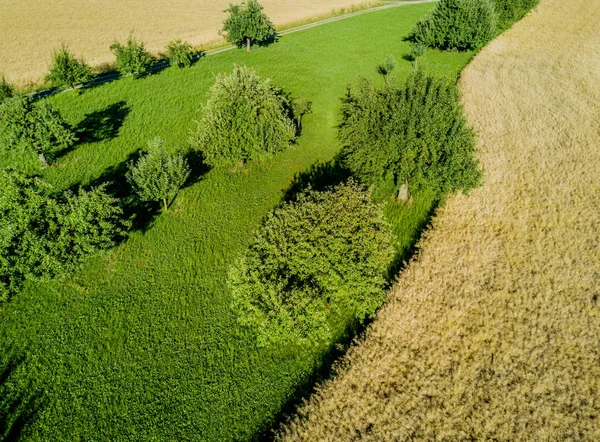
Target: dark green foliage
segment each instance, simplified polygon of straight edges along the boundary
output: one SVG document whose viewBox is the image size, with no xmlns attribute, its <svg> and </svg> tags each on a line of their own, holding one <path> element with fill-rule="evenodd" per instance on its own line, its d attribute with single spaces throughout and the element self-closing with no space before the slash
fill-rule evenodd
<svg viewBox="0 0 600 442">
<path fill-rule="evenodd" d="M 417 61 L 419 57 L 421 57 L 425 54 L 426 50 L 426 46 L 423 42 L 417 41 L 415 42 L 411 42 L 411 48 L 409 56 L 412 61 L 415 62 Z"/>
<path fill-rule="evenodd" d="M 504 30 L 510 27 L 515 22 L 519 20 L 531 9 L 537 4 L 539 0 L 494 0 L 495 8 L 498 18 L 498 26 L 499 30 Z"/>
<path fill-rule="evenodd" d="M 226 11 L 231 15 L 225 20 L 221 33 L 226 33 L 227 40 L 231 43 L 240 45 L 245 44 L 249 52 L 253 43 L 264 41 L 275 34 L 274 25 L 263 11 L 263 7 L 255 0 L 248 0 L 247 2 L 238 4 L 230 4 L 230 6 Z"/>
<path fill-rule="evenodd" d="M 81 190 L 76 194 L 66 190 L 59 198 L 49 198 L 46 194 L 50 186 L 35 178 L 28 178 L 16 172 L 1 171 L 0 176 L 0 240 L 0 299 L 5 299 L 18 288 L 25 277 L 42 278 L 51 278 L 65 273 L 73 269 L 86 257 L 112 247 L 116 239 L 125 235 L 125 230 L 129 224 L 121 218 L 122 212 L 115 199 L 104 193 L 104 186 L 100 186 L 89 191 Z"/>
<path fill-rule="evenodd" d="M 442 49 L 450 49 L 467 50 L 480 48 L 490 41 L 496 34 L 497 26 L 497 18 L 494 6 L 493 0 L 441 0 L 426 18 L 417 23 L 411 33 L 411 39 L 415 42 L 419 42 L 431 47 Z"/>
<path fill-rule="evenodd" d="M 343 122 L 340 128 L 339 136 L 343 146 L 341 155 L 348 168 L 366 184 L 390 191 L 397 191 L 406 183 L 411 193 L 423 188 L 431 189 L 439 196 L 459 190 L 468 191 L 479 183 L 481 174 L 474 156 L 474 134 L 467 126 L 455 86 L 448 81 L 417 71 L 410 76 L 402 87 L 388 87 L 379 89 L 366 79 L 349 89 L 343 109 Z"/>
<path fill-rule="evenodd" d="M 179 190 L 185 183 L 190 173 L 188 164 L 181 151 L 171 153 L 167 151 L 164 141 L 157 137 L 148 143 L 148 151 L 134 164 L 130 164 L 127 178 L 138 197 L 143 201 L 162 201 L 164 210 L 168 210 L 168 202 L 176 196 Z"/>
<path fill-rule="evenodd" d="M 73 88 L 78 84 L 83 83 L 90 80 L 93 76 L 91 69 L 83 60 L 78 60 L 73 56 L 65 45 L 62 45 L 60 49 L 53 54 L 53 62 L 49 73 L 46 77 L 46 81 L 48 81 L 55 87 L 66 87 Z"/>
<path fill-rule="evenodd" d="M 153 60 L 152 56 L 148 53 L 144 47 L 144 44 L 136 41 L 132 34 L 130 35 L 125 45 L 123 45 L 118 42 L 113 43 L 110 47 L 110 50 L 116 55 L 117 70 L 123 75 L 128 75 L 141 76 L 148 73 L 151 67 Z"/>
<path fill-rule="evenodd" d="M 6 99 L 11 97 L 15 94 L 15 90 L 13 86 L 9 83 L 6 80 L 4 75 L 0 81 L 0 105 Z"/>
<path fill-rule="evenodd" d="M 45 100 L 34 103 L 30 97 L 17 95 L 3 101 L 0 105 L 0 150 L 16 150 L 24 152 L 36 152 L 42 167 L 46 167 L 47 163 L 46 154 L 59 149 L 65 149 L 71 147 L 77 139 L 71 127 L 54 107 Z"/>
<path fill-rule="evenodd" d="M 269 80 L 262 81 L 251 68 L 236 65 L 231 75 L 217 75 L 216 84 L 211 88 L 209 100 L 203 110 L 203 116 L 198 125 L 196 134 L 191 143 L 204 154 L 206 163 L 212 166 L 229 166 L 242 162 L 267 156 L 287 148 L 294 139 L 296 131 L 291 116 L 291 105 L 283 95 L 281 90 L 271 85 Z"/>
<path fill-rule="evenodd" d="M 397 66 L 397 62 L 394 57 L 390 55 L 382 63 L 378 65 L 377 69 L 378 73 L 384 77 L 386 84 L 388 84 L 393 77 L 393 73 Z"/>
<path fill-rule="evenodd" d="M 297 200 L 277 209 L 267 217 L 258 231 L 249 249 L 232 268 L 229 275 L 229 283 L 234 299 L 233 305 L 239 316 L 239 322 L 254 329 L 258 336 L 258 345 L 304 345 L 327 344 L 340 332 L 340 325 L 363 320 L 380 306 L 384 297 L 385 272 L 393 254 L 390 229 L 385 220 L 381 205 L 372 202 L 370 194 L 352 181 L 327 192 L 309 191 L 298 196 Z"/>
<path fill-rule="evenodd" d="M 172 67 L 173 66 L 177 66 L 181 68 L 191 66 L 192 62 L 192 58 L 191 45 L 178 39 L 170 42 L 167 47 L 168 52 L 167 56 Z"/>
</svg>

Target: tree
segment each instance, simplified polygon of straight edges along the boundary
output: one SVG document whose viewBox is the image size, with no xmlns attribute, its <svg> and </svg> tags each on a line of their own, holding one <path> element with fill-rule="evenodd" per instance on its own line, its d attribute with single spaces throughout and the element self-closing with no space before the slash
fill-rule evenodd
<svg viewBox="0 0 600 442">
<path fill-rule="evenodd" d="M 384 60 L 384 62 L 377 66 L 377 70 L 379 74 L 383 76 L 386 84 L 389 84 L 391 79 L 393 78 L 393 73 L 397 66 L 397 63 L 394 57 L 391 55 Z"/>
<path fill-rule="evenodd" d="M 148 73 L 151 67 L 153 60 L 153 58 L 146 50 L 143 43 L 137 42 L 132 33 L 130 35 L 125 45 L 121 45 L 119 42 L 115 42 L 110 46 L 110 50 L 115 54 L 117 63 L 117 70 L 123 75 L 128 75 L 130 74 L 138 77 Z"/>
<path fill-rule="evenodd" d="M 360 323 L 383 303 L 386 270 L 393 255 L 392 234 L 383 214 L 381 205 L 372 202 L 370 194 L 355 182 L 351 181 L 326 192 L 308 191 L 299 195 L 297 199 L 274 210 L 259 228 L 251 245 L 230 270 L 228 282 L 233 295 L 233 307 L 240 323 L 256 331 L 259 345 L 318 345 L 329 344 L 343 332 L 348 324 Z"/>
<path fill-rule="evenodd" d="M 163 201 L 164 211 L 168 211 L 168 202 L 174 198 L 189 176 L 190 170 L 187 161 L 181 152 L 169 153 L 166 149 L 164 141 L 157 137 L 148 143 L 148 151 L 140 157 L 138 161 L 130 164 L 127 178 L 138 197 L 143 201 Z"/>
<path fill-rule="evenodd" d="M 442 49 L 470 50 L 479 48 L 485 45 L 497 34 L 497 17 L 493 0 L 441 0 L 426 18 L 417 23 L 411 33 L 411 41 L 422 43 L 427 46 Z"/>
<path fill-rule="evenodd" d="M 250 52 L 252 43 L 264 41 L 275 34 L 274 26 L 268 17 L 263 11 L 263 7 L 259 4 L 257 0 L 250 0 L 239 4 L 230 4 L 230 7 L 224 11 L 230 14 L 228 18 L 224 21 L 224 25 L 220 33 L 226 33 L 226 37 L 229 42 L 237 45 L 246 44 L 247 51 Z"/>
<path fill-rule="evenodd" d="M 15 94 L 15 90 L 13 86 L 9 83 L 6 80 L 4 76 L 3 76 L 0 82 L 0 106 L 5 99 L 13 97 Z"/>
<path fill-rule="evenodd" d="M 54 52 L 53 57 L 53 63 L 46 78 L 54 87 L 66 87 L 73 88 L 78 84 L 89 81 L 93 76 L 91 69 L 83 60 L 78 60 L 72 55 L 67 47 L 63 44 L 60 49 Z"/>
<path fill-rule="evenodd" d="M 0 185 L 3 190 L 0 194 L 0 299 L 6 299 L 19 288 L 25 278 L 47 279 L 64 274 L 76 268 L 86 257 L 97 254 L 113 246 L 116 240 L 125 236 L 130 225 L 129 221 L 122 219 L 122 211 L 115 199 L 106 194 L 104 185 L 88 190 L 81 190 L 77 193 L 67 191 L 55 198 L 46 195 L 52 187 L 37 178 L 29 178 L 17 172 L 0 171 Z"/>
<path fill-rule="evenodd" d="M 170 42 L 167 47 L 168 54 L 168 58 L 171 66 L 177 66 L 181 68 L 191 66 L 192 60 L 191 45 L 178 39 Z"/>
<path fill-rule="evenodd" d="M 206 163 L 212 166 L 229 166 L 252 159 L 261 158 L 283 150 L 295 139 L 296 132 L 290 103 L 279 88 L 272 86 L 268 80 L 262 81 L 253 70 L 242 66 L 235 66 L 231 74 L 217 76 L 216 83 L 212 88 L 196 133 L 191 141 L 194 146 L 203 152 Z"/>
<path fill-rule="evenodd" d="M 344 163 L 363 183 L 379 189 L 397 192 L 400 200 L 408 199 L 408 191 L 414 192 L 422 188 L 432 190 L 439 197 L 457 190 L 467 191 L 478 185 L 481 175 L 475 155 L 474 133 L 467 125 L 455 86 L 448 81 L 431 76 L 417 70 L 406 81 L 402 87 L 387 87 L 379 90 L 365 78 L 356 86 L 349 88 L 343 110 L 343 119 L 339 132 L 342 147 L 341 156 Z"/>
<path fill-rule="evenodd" d="M 16 95 L 3 101 L 0 105 L 0 148 L 11 150 L 32 151 L 36 153 L 42 167 L 47 167 L 46 153 L 58 148 L 65 149 L 73 145 L 77 139 L 71 127 L 54 107 L 45 100 L 33 104 L 31 97 Z"/>
</svg>

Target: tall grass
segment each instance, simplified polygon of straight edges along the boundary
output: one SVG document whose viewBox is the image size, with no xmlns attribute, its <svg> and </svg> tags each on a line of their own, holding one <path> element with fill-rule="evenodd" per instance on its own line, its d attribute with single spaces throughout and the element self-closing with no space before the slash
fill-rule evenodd
<svg viewBox="0 0 600 442">
<path fill-rule="evenodd" d="M 181 191 L 167 214 L 140 216 L 131 237 L 105 257 L 92 260 L 79 272 L 56 282 L 26 283 L 25 290 L 0 309 L 1 367 L 12 367 L 0 392 L 25 404 L 11 408 L 12 399 L 0 402 L 0 416 L 10 408 L 10 431 L 38 440 L 249 440 L 268 428 L 282 408 L 310 378 L 324 354 L 291 354 L 256 348 L 256 337 L 237 324 L 226 285 L 226 273 L 238 254 L 247 247 L 262 218 L 279 204 L 296 176 L 315 163 L 329 161 L 337 154 L 336 127 L 345 86 L 359 75 L 375 78 L 377 64 L 391 53 L 400 61 L 410 48 L 402 39 L 431 6 L 421 5 L 376 12 L 284 37 L 276 45 L 251 51 L 231 51 L 203 59 L 190 69 L 172 69 L 138 80 L 128 78 L 84 91 L 82 95 L 62 94 L 50 99 L 80 131 L 81 142 L 74 150 L 62 153 L 42 175 L 58 190 L 111 180 L 113 192 L 124 196 L 128 191 L 123 177 L 127 163 L 153 136 L 161 136 L 168 146 L 187 148 L 189 136 L 216 75 L 231 71 L 234 63 L 249 65 L 291 94 L 311 99 L 313 113 L 305 116 L 298 144 L 268 161 L 251 163 L 238 172 L 214 170 L 196 177 L 196 182 Z M 397 236 L 404 238 L 399 253 L 410 245 L 427 209 L 416 201 L 414 206 L 395 207 Z M 427 69 L 453 77 L 468 62 L 470 54 L 430 52 L 421 63 Z M 408 61 L 398 65 L 399 80 L 413 69 Z M 3 161 L 21 163 L 22 157 Z"/>
<path fill-rule="evenodd" d="M 280 437 L 285 441 L 492 440 L 600 440 L 600 387 L 600 199 L 599 64 L 600 35 L 595 17 L 600 16 L 600 3 L 594 0 L 542 0 L 536 10 L 484 49 L 461 74 L 460 86 L 468 119 L 479 133 L 482 163 L 486 171 L 484 187 L 466 197 L 459 195 L 449 199 L 422 243 L 420 254 L 407 268 L 389 294 L 390 303 L 381 310 L 361 344 L 353 347 L 338 367 L 338 377 L 322 385 Z"/>
</svg>

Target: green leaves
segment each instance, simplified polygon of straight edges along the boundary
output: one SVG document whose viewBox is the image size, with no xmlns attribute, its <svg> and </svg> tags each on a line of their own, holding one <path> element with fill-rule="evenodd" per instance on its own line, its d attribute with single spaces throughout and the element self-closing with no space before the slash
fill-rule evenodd
<svg viewBox="0 0 600 442">
<path fill-rule="evenodd" d="M 287 148 L 295 138 L 296 130 L 291 114 L 291 105 L 283 95 L 281 90 L 271 85 L 269 80 L 262 81 L 251 68 L 236 65 L 230 75 L 219 75 L 211 91 L 196 133 L 191 141 L 192 145 L 203 152 L 207 164 L 214 166 L 230 166 L 253 159 L 262 158 Z"/>
<path fill-rule="evenodd" d="M 426 18 L 417 23 L 411 33 L 411 39 L 415 42 L 419 42 L 431 47 L 442 49 L 450 49 L 467 50 L 480 48 L 486 44 L 497 34 L 497 17 L 493 0 L 441 0 Z"/>
<path fill-rule="evenodd" d="M 183 42 L 178 39 L 170 42 L 167 47 L 168 57 L 171 66 L 177 66 L 181 68 L 191 66 L 192 60 L 191 46 L 188 42 Z"/>
<path fill-rule="evenodd" d="M 74 269 L 85 257 L 96 254 L 113 246 L 116 240 L 125 236 L 130 223 L 122 219 L 122 211 L 116 200 L 105 193 L 103 185 L 87 191 L 81 189 L 77 194 L 67 191 L 57 198 L 46 196 L 49 186 L 36 178 L 28 178 L 16 172 L 1 171 L 0 176 L 0 187 L 4 190 L 0 196 L 0 300 L 7 299 L 9 295 L 18 289 L 24 278 L 51 278 Z"/>
<path fill-rule="evenodd" d="M 153 61 L 152 57 L 146 50 L 143 43 L 136 41 L 133 35 L 130 35 L 125 45 L 121 45 L 118 41 L 114 43 L 110 46 L 110 50 L 116 55 L 117 69 L 122 75 L 133 75 L 138 77 L 148 73 Z"/>
<path fill-rule="evenodd" d="M 458 190 L 468 191 L 479 184 L 481 173 L 474 155 L 475 145 L 473 132 L 467 126 L 455 86 L 449 82 L 417 71 L 410 76 L 401 88 L 387 86 L 378 90 L 366 78 L 349 88 L 343 110 L 343 121 L 338 135 L 342 143 L 341 158 L 353 174 L 366 184 L 381 190 L 398 192 L 405 183 L 412 193 L 422 188 L 430 188 L 440 197 Z"/>
<path fill-rule="evenodd" d="M 329 343 L 341 333 L 345 325 L 362 321 L 380 306 L 384 297 L 385 272 L 393 254 L 390 229 L 384 218 L 381 205 L 372 202 L 369 193 L 352 181 L 327 192 L 308 191 L 293 201 L 275 210 L 267 217 L 258 231 L 251 246 L 229 271 L 229 284 L 234 299 L 233 306 L 239 315 L 239 322 L 256 330 L 259 345 L 320 345 Z"/>
<path fill-rule="evenodd" d="M 77 60 L 70 52 L 67 47 L 63 44 L 59 50 L 54 53 L 53 58 L 53 62 L 49 73 L 46 77 L 46 81 L 48 81 L 55 87 L 68 87 L 72 88 L 76 85 L 90 80 L 93 76 L 91 69 L 83 60 Z"/>
<path fill-rule="evenodd" d="M 190 170 L 187 161 L 181 152 L 169 153 L 166 149 L 164 141 L 157 137 L 148 143 L 148 150 L 135 164 L 131 163 L 127 178 L 137 196 L 143 201 L 162 201 L 164 209 L 168 211 L 168 202 L 174 198 L 189 176 Z"/>
<path fill-rule="evenodd" d="M 275 32 L 273 24 L 263 11 L 263 7 L 255 0 L 248 0 L 247 2 L 238 4 L 230 4 L 230 7 L 224 11 L 230 13 L 229 17 L 225 20 L 223 28 L 220 32 L 225 33 L 227 40 L 231 43 L 240 45 L 245 43 L 249 52 L 252 43 L 263 41 L 274 35 Z"/>
<path fill-rule="evenodd" d="M 38 155 L 42 168 L 47 165 L 46 154 L 56 150 L 65 149 L 71 147 L 77 139 L 71 127 L 54 107 L 45 100 L 38 102 L 34 104 L 30 97 L 16 95 L 4 100 L 0 105 L 0 149 L 9 150 L 17 150 L 33 152 Z"/>
</svg>

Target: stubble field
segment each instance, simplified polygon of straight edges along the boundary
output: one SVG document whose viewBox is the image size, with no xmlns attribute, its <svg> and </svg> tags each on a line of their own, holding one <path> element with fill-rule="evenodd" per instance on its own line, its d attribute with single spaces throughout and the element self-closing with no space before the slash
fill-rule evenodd
<svg viewBox="0 0 600 442">
<path fill-rule="evenodd" d="M 195 45 L 210 43 L 219 38 L 218 32 L 226 15 L 223 11 L 228 7 L 230 0 L 177 0 L 165 2 L 158 0 L 129 0 L 125 2 L 117 0 L 92 1 L 83 3 L 76 0 L 54 0 L 43 2 L 32 0 L 6 0 L 0 6 L 1 27 L 0 33 L 0 77 L 3 73 L 8 80 L 23 86 L 38 82 L 44 76 L 51 61 L 52 52 L 64 42 L 79 56 L 83 56 L 92 66 L 100 66 L 115 61 L 108 48 L 115 39 L 125 40 L 132 29 L 138 38 L 145 42 L 149 50 L 155 53 L 161 52 L 169 41 L 179 37 Z M 334 10 L 376 2 L 364 0 L 263 0 L 262 5 L 277 27 L 329 13 Z"/>
<path fill-rule="evenodd" d="M 536 10 L 483 50 L 462 73 L 460 84 L 467 115 L 479 133 L 480 157 L 486 170 L 484 187 L 467 196 L 452 196 L 434 220 L 434 227 L 423 241 L 420 255 L 408 266 L 389 295 L 389 304 L 381 310 L 363 342 L 350 351 L 339 368 L 338 376 L 321 387 L 280 437 L 288 441 L 313 440 L 600 440 L 600 248 L 600 30 L 592 18 L 600 16 L 600 3 L 594 0 L 542 0 Z"/>
</svg>

